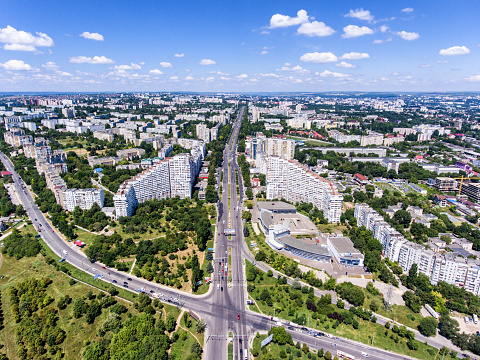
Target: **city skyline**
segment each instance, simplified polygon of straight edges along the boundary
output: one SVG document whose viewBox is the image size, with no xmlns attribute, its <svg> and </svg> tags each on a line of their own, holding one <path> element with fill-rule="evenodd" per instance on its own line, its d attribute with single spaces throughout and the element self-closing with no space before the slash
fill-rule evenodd
<svg viewBox="0 0 480 360">
<path fill-rule="evenodd" d="M 480 82 L 480 41 L 475 36 L 479 29 L 475 20 L 480 11 L 473 1 L 466 1 L 467 5 L 453 8 L 447 0 L 438 1 L 434 8 L 419 1 L 402 1 L 395 4 L 374 4 L 345 1 L 340 3 L 322 4 L 311 1 L 294 2 L 272 2 L 232 4 L 215 2 L 208 5 L 190 2 L 155 4 L 140 1 L 134 6 L 106 1 L 99 4 L 90 2 L 64 4 L 61 8 L 52 1 L 19 3 L 9 0 L 4 2 L 0 22 L 0 91 L 194 91 L 228 92 L 301 91 L 313 92 L 334 91 L 478 91 Z"/>
</svg>

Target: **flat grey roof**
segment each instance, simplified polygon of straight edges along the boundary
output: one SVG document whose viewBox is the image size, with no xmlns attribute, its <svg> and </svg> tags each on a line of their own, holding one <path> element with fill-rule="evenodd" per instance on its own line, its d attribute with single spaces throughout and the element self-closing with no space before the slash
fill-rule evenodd
<svg viewBox="0 0 480 360">
<path fill-rule="evenodd" d="M 284 210 L 284 211 L 288 210 L 289 211 L 295 210 L 296 212 L 296 207 L 287 203 L 280 201 L 273 201 L 275 202 L 269 201 L 260 201 L 257 203 L 260 210 L 265 210 L 280 211 Z"/>
<path fill-rule="evenodd" d="M 300 239 L 295 238 L 289 235 L 285 235 L 276 239 L 276 241 L 285 245 L 304 251 L 324 256 L 331 256 L 331 255 L 327 248 L 322 246 L 319 244 L 315 245 L 315 243 L 308 243 Z"/>
<path fill-rule="evenodd" d="M 360 251 L 356 249 L 353 245 L 353 242 L 347 237 L 329 237 L 329 239 L 339 254 L 344 254 L 348 253 L 355 254 L 360 254 Z"/>
</svg>

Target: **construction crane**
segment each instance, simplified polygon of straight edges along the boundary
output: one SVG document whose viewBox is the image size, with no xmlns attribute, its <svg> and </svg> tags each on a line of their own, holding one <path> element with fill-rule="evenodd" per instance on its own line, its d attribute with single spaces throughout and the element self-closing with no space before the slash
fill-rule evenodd
<svg viewBox="0 0 480 360">
<path fill-rule="evenodd" d="M 458 195 L 461 195 L 461 191 L 463 183 L 464 178 L 465 179 L 469 180 L 473 179 L 476 180 L 480 180 L 480 177 L 465 177 L 462 175 L 461 179 L 460 177 L 454 178 L 454 179 L 458 180 L 456 179 L 460 180 Z"/>
</svg>

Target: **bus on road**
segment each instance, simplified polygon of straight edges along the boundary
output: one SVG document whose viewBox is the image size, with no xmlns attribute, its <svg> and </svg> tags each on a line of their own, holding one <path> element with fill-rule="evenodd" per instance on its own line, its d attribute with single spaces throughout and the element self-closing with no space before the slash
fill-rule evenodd
<svg viewBox="0 0 480 360">
<path fill-rule="evenodd" d="M 355 357 L 352 355 L 351 355 L 339 350 L 337 350 L 337 356 L 341 358 L 351 360 L 355 360 Z"/>
</svg>

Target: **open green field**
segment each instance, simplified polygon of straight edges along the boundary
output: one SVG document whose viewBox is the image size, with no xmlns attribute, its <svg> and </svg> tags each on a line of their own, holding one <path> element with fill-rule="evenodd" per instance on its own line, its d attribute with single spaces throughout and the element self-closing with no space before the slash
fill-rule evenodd
<svg viewBox="0 0 480 360">
<path fill-rule="evenodd" d="M 170 352 L 170 356 L 175 359 L 186 359 L 191 353 L 191 347 L 193 343 L 197 342 L 190 332 L 180 329 L 176 332 L 179 336 L 179 339 L 172 346 Z"/>
<path fill-rule="evenodd" d="M 40 254 L 33 258 L 25 258 L 17 260 L 4 255 L 2 265 L 0 269 L 0 275 L 5 277 L 0 280 L 0 290 L 2 294 L 2 308 L 4 312 L 4 321 L 5 327 L 0 333 L 0 342 L 5 345 L 6 353 L 9 359 L 19 359 L 15 342 L 15 330 L 18 325 L 14 323 L 12 316 L 10 303 L 7 294 L 9 288 L 29 278 L 40 278 L 45 276 L 49 278 L 53 281 L 47 288 L 47 293 L 55 299 L 59 299 L 67 294 L 73 299 L 84 296 L 88 291 L 92 291 L 96 295 L 99 291 L 81 283 L 77 283 L 74 285 L 69 285 L 70 278 L 46 263 Z M 94 340 L 97 335 L 97 330 L 103 323 L 108 315 L 109 311 L 103 311 L 93 324 L 87 324 L 84 318 L 76 319 L 72 317 L 72 309 L 73 305 L 68 305 L 66 309 L 62 310 L 58 310 L 58 323 L 61 328 L 65 330 L 68 338 L 59 346 L 64 354 L 66 359 L 78 359 L 82 351 L 85 342 Z M 130 312 L 137 314 L 137 312 L 130 303 L 118 300 L 122 304 L 128 308 Z M 123 319 L 127 318 L 125 314 L 121 318 Z M 55 302 L 51 305 L 55 306 Z"/>
<path fill-rule="evenodd" d="M 333 145 L 331 143 L 315 139 L 312 139 L 295 136 L 288 136 L 287 134 L 286 138 L 288 139 L 292 139 L 297 140 L 304 141 L 306 145 L 313 146 L 329 146 Z"/>
</svg>

